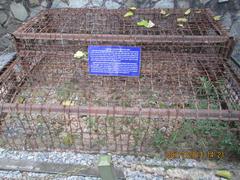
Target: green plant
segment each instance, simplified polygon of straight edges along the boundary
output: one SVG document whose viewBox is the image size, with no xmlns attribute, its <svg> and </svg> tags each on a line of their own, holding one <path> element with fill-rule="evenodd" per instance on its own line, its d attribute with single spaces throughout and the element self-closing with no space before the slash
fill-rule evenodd
<svg viewBox="0 0 240 180">
<path fill-rule="evenodd" d="M 164 102 L 159 102 L 159 108 L 160 108 L 164 109 L 168 107 Z"/>
<path fill-rule="evenodd" d="M 197 120 L 194 124 L 195 127 L 194 128 L 196 133 L 204 134 L 205 135 L 209 135 L 213 137 L 217 137 L 222 134 L 222 131 L 223 133 L 225 129 L 226 131 L 227 125 L 227 124 L 223 122 L 219 121 L 207 120 L 207 119 L 205 120 Z"/>
<path fill-rule="evenodd" d="M 166 136 L 165 133 L 158 129 L 154 131 L 153 140 L 153 147 L 157 150 L 164 150 L 173 148 L 176 149 L 180 149 L 185 148 L 189 149 L 206 151 L 210 149 L 215 151 L 220 150 L 226 152 L 230 154 L 240 155 L 240 140 L 235 132 L 231 131 L 231 128 L 234 128 L 234 127 L 230 127 L 228 122 L 217 120 L 213 120 L 203 119 L 201 120 L 185 120 L 182 124 L 180 128 L 173 132 L 172 132 L 170 136 Z M 238 128 L 235 122 L 236 128 Z"/>
<path fill-rule="evenodd" d="M 102 147 L 105 146 L 106 146 L 107 142 L 106 138 L 102 138 L 104 139 L 97 139 L 93 141 L 93 142 L 94 145 L 98 145 Z"/>
<path fill-rule="evenodd" d="M 135 128 L 134 130 L 133 128 L 133 133 L 132 133 L 134 141 L 134 146 L 138 146 L 140 143 L 144 133 L 144 129 L 140 128 Z"/>
<path fill-rule="evenodd" d="M 68 83 L 65 83 L 57 88 L 56 91 L 57 96 L 58 100 L 62 102 L 63 101 L 68 100 L 73 94 L 74 85 L 70 82 L 66 82 Z"/>
<path fill-rule="evenodd" d="M 240 155 L 240 142 L 238 138 L 237 139 L 237 135 L 230 131 L 225 131 L 224 134 L 223 138 L 220 141 L 219 145 L 221 149 L 226 150 L 234 154 L 239 155 Z"/>
<path fill-rule="evenodd" d="M 106 104 L 105 100 L 103 98 L 99 97 L 98 96 L 95 100 L 94 98 L 94 103 L 97 105 L 101 106 L 105 106 Z"/>
<path fill-rule="evenodd" d="M 198 90 L 198 94 L 201 96 L 208 96 L 212 98 L 216 98 L 217 96 L 217 91 L 216 93 L 215 88 L 212 82 L 210 80 L 209 81 L 207 77 L 200 77 L 199 80 L 200 78 L 201 85 Z"/>
<path fill-rule="evenodd" d="M 200 82 L 200 86 L 197 91 L 198 100 L 190 100 L 187 104 L 186 102 L 184 106 L 187 108 L 194 109 L 198 108 L 199 109 L 211 109 L 216 110 L 220 109 L 221 103 L 220 105 L 219 100 L 223 100 L 225 96 L 224 95 L 222 92 L 224 88 L 224 80 L 220 79 L 215 82 L 216 85 L 214 85 L 212 81 L 208 80 L 208 78 L 206 77 L 201 77 L 199 78 Z"/>
<path fill-rule="evenodd" d="M 234 110 L 240 110 L 240 104 L 238 103 L 227 103 L 228 108 Z"/>
<path fill-rule="evenodd" d="M 132 101 L 130 97 L 126 97 L 128 98 L 122 100 L 121 102 L 121 106 L 126 107 L 131 107 L 131 105 Z"/>
<path fill-rule="evenodd" d="M 96 118 L 94 117 L 88 117 L 86 118 L 87 128 L 88 128 L 94 131 L 97 131 L 98 129 L 98 125 L 96 121 Z"/>
<path fill-rule="evenodd" d="M 62 143 L 66 146 L 72 146 L 74 143 L 74 136 L 66 132 L 61 132 L 59 136 L 62 138 Z"/>
<path fill-rule="evenodd" d="M 240 155 L 240 142 L 238 138 L 237 139 L 237 134 L 230 130 L 229 124 L 227 122 L 214 120 L 209 120 L 205 119 L 207 120 L 199 120 L 195 122 L 195 132 L 198 136 L 199 139 L 205 139 L 206 144 L 211 148 L 214 149 L 222 149 L 220 150 L 231 152 L 231 153 Z"/>
<path fill-rule="evenodd" d="M 148 98 L 148 104 L 151 106 L 155 106 L 158 102 L 158 95 L 154 93 Z"/>
<path fill-rule="evenodd" d="M 106 119 L 105 119 L 108 125 L 108 126 L 113 127 L 114 125 L 115 118 L 111 116 L 107 116 Z"/>
<path fill-rule="evenodd" d="M 155 129 L 153 140 L 153 144 L 154 148 L 158 149 L 159 150 L 165 145 L 167 141 L 165 136 L 158 128 L 156 131 Z"/>
<path fill-rule="evenodd" d="M 134 120 L 137 120 L 133 117 L 126 117 L 124 120 L 124 124 L 128 125 L 127 126 L 134 123 L 135 122 L 137 122 Z"/>
<path fill-rule="evenodd" d="M 17 99 L 17 103 L 22 104 L 25 102 L 26 98 L 25 96 L 18 96 Z"/>
</svg>

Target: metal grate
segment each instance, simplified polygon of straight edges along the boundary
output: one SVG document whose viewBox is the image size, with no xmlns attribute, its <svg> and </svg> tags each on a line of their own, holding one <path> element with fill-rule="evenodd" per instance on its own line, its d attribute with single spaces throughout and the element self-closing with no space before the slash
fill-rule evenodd
<svg viewBox="0 0 240 180">
<path fill-rule="evenodd" d="M 126 10 L 79 9 L 46 10 L 22 26 L 14 34 L 19 58 L 0 76 L 1 84 L 0 96 L 2 116 L 2 132 L 1 140 L 3 145 L 13 148 L 38 149 L 38 150 L 53 149 L 83 151 L 98 151 L 104 149 L 115 152 L 144 152 L 150 153 L 158 151 L 161 144 L 158 140 L 162 138 L 168 139 L 185 127 L 184 133 L 189 129 L 196 129 L 195 141 L 186 134 L 186 140 L 195 142 L 182 147 L 188 149 L 194 148 L 198 149 L 206 147 L 195 143 L 200 136 L 211 143 L 209 148 L 222 148 L 221 143 L 227 137 L 236 143 L 240 143 L 236 138 L 239 130 L 240 110 L 240 81 L 227 64 L 227 58 L 231 52 L 233 41 L 213 18 L 209 10 L 192 10 L 184 27 L 177 26 L 176 18 L 184 16 L 185 10 L 169 10 L 170 16 L 163 17 L 158 9 L 150 10 L 136 10 L 134 17 L 122 18 Z M 88 75 L 87 58 L 78 59 L 74 58 L 74 53 L 79 50 L 86 51 L 89 45 L 114 45 L 137 46 L 142 47 L 141 62 L 141 74 L 140 78 L 132 77 L 109 77 Z M 142 18 L 151 20 L 157 25 L 151 29 L 139 27 L 134 24 Z M 209 139 L 211 133 L 215 132 L 214 128 L 222 133 L 216 139 L 215 134 Z M 210 134 L 200 131 L 205 124 Z M 68 105 L 63 104 L 68 100 Z"/>
<path fill-rule="evenodd" d="M 228 56 L 231 51 L 232 41 L 228 36 L 226 32 L 217 22 L 213 20 L 210 10 L 193 10 L 188 16 L 184 15 L 185 11 L 176 9 L 167 11 L 169 15 L 161 15 L 159 9 L 146 9 L 136 10 L 134 17 L 123 18 L 126 10 L 87 9 L 64 9 L 60 10 L 51 10 L 45 11 L 25 24 L 17 30 L 14 34 L 17 50 L 22 51 L 30 50 L 43 52 L 47 51 L 59 51 L 72 52 L 76 51 L 80 48 L 86 48 L 89 44 L 108 45 L 114 44 L 119 45 L 141 46 L 145 50 L 150 50 L 178 52 L 187 52 L 210 53 Z M 156 24 L 153 28 L 137 27 L 137 22 L 143 19 L 152 21 Z M 182 17 L 186 18 L 187 22 L 183 23 L 183 27 L 180 27 L 177 19 Z"/>
<path fill-rule="evenodd" d="M 17 74 L 16 80 L 27 77 L 20 89 L 25 100 L 25 104 L 61 104 L 63 100 L 70 100 L 76 105 L 117 106 L 145 108 L 157 108 L 161 107 L 168 108 L 187 108 L 191 107 L 195 109 L 228 109 L 237 110 L 233 104 L 237 104 L 239 85 L 236 80 L 232 80 L 231 73 L 224 64 L 224 60 L 216 56 L 211 56 L 205 57 L 204 55 L 183 53 L 177 54 L 153 52 L 142 52 L 142 66 L 140 78 L 118 77 L 109 77 L 88 75 L 87 63 L 87 59 L 77 60 L 70 54 L 51 54 L 45 55 L 33 53 L 26 54 L 26 56 L 19 58 L 16 65 L 12 69 L 12 74 L 18 68 L 22 74 Z M 4 98 L 14 98 L 12 94 L 2 96 Z M 58 91 L 66 91 L 66 95 L 65 99 L 60 95 L 65 96 Z M 230 91 L 235 91 L 235 97 L 230 96 Z M 38 95 L 40 90 L 45 91 L 45 93 Z M 8 83 L 9 81 L 4 78 L 2 82 Z M 40 97 L 44 101 L 36 101 Z M 55 94 L 50 93 L 55 90 Z M 233 81 L 232 85 L 229 81 Z"/>
<path fill-rule="evenodd" d="M 66 34 L 101 34 L 124 35 L 171 35 L 210 36 L 227 36 L 227 32 L 220 28 L 219 24 L 213 21 L 211 11 L 204 9 L 200 10 L 192 10 L 192 13 L 188 15 L 184 15 L 185 10 L 176 9 L 172 10 L 168 10 L 168 16 L 161 14 L 159 9 L 140 9 L 135 11 L 133 17 L 123 18 L 123 16 L 126 12 L 126 10 L 117 10 L 95 9 L 65 9 L 57 10 L 51 9 L 43 12 L 38 16 L 34 18 L 19 29 L 16 33 L 41 33 L 42 35 L 47 33 Z M 153 21 L 156 26 L 150 29 L 136 26 L 136 22 L 143 19 L 149 19 Z M 177 26 L 177 18 L 181 17 L 186 17 L 188 20 L 183 28 Z"/>
</svg>

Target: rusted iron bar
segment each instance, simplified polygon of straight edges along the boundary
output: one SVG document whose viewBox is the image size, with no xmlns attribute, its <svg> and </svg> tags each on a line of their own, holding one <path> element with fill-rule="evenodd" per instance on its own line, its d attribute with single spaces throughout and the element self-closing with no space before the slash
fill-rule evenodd
<svg viewBox="0 0 240 180">
<path fill-rule="evenodd" d="M 219 120 L 217 119 L 224 120 L 240 120 L 240 111 L 220 110 L 207 110 L 179 109 L 162 109 L 140 108 L 134 108 L 112 107 L 102 107 L 80 106 L 68 106 L 68 107 L 61 105 L 38 105 L 20 104 L 6 103 L 1 105 L 1 112 L 26 112 L 24 113 L 31 112 L 54 112 L 63 113 L 63 112 L 72 114 L 85 115 L 113 116 L 120 117 L 133 117 L 156 118 L 171 118 L 182 117 L 186 119 L 208 119 Z"/>
<path fill-rule="evenodd" d="M 47 33 L 14 33 L 15 38 L 27 39 L 42 40 L 40 39 L 47 40 L 69 40 L 76 41 L 83 40 L 81 41 L 93 40 L 97 42 L 99 41 L 101 42 L 105 41 L 106 42 L 117 42 L 122 41 L 128 43 L 141 43 L 139 42 L 146 43 L 156 43 L 154 42 L 168 43 L 173 42 L 172 37 L 176 42 L 183 43 L 190 43 L 192 42 L 209 44 L 207 43 L 217 43 L 224 42 L 229 39 L 225 37 L 207 36 L 208 37 L 204 38 L 201 36 L 190 36 L 184 35 L 186 36 L 168 35 L 161 35 L 157 36 L 151 35 L 124 35 L 94 34 L 67 34 L 53 33 L 55 34 Z"/>
</svg>

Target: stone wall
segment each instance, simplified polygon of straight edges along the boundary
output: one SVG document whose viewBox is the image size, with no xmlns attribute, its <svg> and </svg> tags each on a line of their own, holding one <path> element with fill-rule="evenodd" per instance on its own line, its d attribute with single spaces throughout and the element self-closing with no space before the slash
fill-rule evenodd
<svg viewBox="0 0 240 180">
<path fill-rule="evenodd" d="M 193 8 L 199 7 L 202 8 L 206 7 L 212 9 L 216 15 L 222 15 L 221 21 L 224 26 L 229 30 L 230 34 L 237 38 L 240 38 L 240 0 L 0 0 L 0 51 L 12 46 L 11 43 L 11 37 L 7 34 L 13 32 L 22 22 L 35 15 L 42 10 L 48 8 L 83 7 L 101 7 L 113 9 L 122 8 L 126 7 L 133 6 L 140 8 Z M 234 56 L 238 59 L 240 64 L 240 43 L 238 43 L 235 49 Z"/>
</svg>

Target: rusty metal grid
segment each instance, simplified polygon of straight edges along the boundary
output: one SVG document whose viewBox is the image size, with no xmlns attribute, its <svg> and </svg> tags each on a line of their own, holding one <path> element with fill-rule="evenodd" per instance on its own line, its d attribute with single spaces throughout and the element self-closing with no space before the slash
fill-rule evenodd
<svg viewBox="0 0 240 180">
<path fill-rule="evenodd" d="M 110 45 L 113 43 L 118 45 L 125 44 L 139 46 L 146 48 L 153 48 L 158 51 L 164 48 L 168 51 L 172 47 L 171 52 L 179 51 L 186 52 L 196 51 L 201 47 L 200 53 L 213 53 L 228 57 L 231 52 L 233 41 L 222 26 L 218 22 L 214 20 L 211 11 L 207 9 L 198 9 L 194 10 L 188 15 L 183 14 L 186 10 L 182 9 L 166 10 L 168 16 L 160 14 L 160 9 L 139 9 L 134 12 L 134 16 L 125 18 L 123 17 L 127 10 L 86 9 L 69 9 L 53 10 L 54 9 L 43 12 L 29 21 L 13 33 L 16 43 L 17 52 L 24 51 L 42 51 L 40 52 L 57 51 L 74 52 L 80 47 L 97 44 L 100 45 Z M 156 24 L 153 28 L 137 27 L 137 22 L 143 19 L 152 21 Z M 186 18 L 188 21 L 183 23 L 183 27 L 179 26 L 178 18 Z"/>
<path fill-rule="evenodd" d="M 73 58 L 73 54 L 42 54 L 30 53 L 20 57 L 1 75 L 1 94 L 0 92 L 2 119 L 1 140 L 2 146 L 15 149 L 38 150 L 65 150 L 97 152 L 103 150 L 120 153 L 155 153 L 157 149 L 153 142 L 156 137 L 156 130 L 162 130 L 165 136 L 169 137 L 175 132 L 182 128 L 186 122 L 191 123 L 191 128 L 195 128 L 195 123 L 201 121 L 221 123 L 221 129 L 232 136 L 239 131 L 240 104 L 239 83 L 223 60 L 216 56 L 207 57 L 196 54 L 164 54 L 160 52 L 143 52 L 142 59 L 141 78 L 109 77 L 102 77 L 87 75 L 87 61 Z M 202 149 L 201 145 L 192 144 L 183 148 L 189 149 L 193 148 Z M 61 104 L 66 100 L 70 100 L 73 104 L 69 107 Z M 212 89 L 204 88 L 207 82 L 213 85 Z M 211 139 L 212 144 L 217 147 L 218 141 Z M 226 126 L 222 127 L 225 122 Z"/>
<path fill-rule="evenodd" d="M 188 15 L 184 15 L 185 9 L 172 9 L 166 10 L 168 16 L 160 14 L 160 9 L 138 9 L 134 12 L 134 16 L 124 18 L 123 16 L 127 11 L 126 9 L 118 10 L 96 9 L 70 9 L 51 9 L 43 12 L 26 23 L 14 33 L 16 36 L 24 38 L 33 38 L 34 34 L 36 38 L 46 37 L 53 40 L 56 36 L 60 36 L 66 34 L 72 35 L 91 34 L 94 36 L 107 34 L 116 35 L 138 35 L 154 35 L 152 36 L 160 35 L 167 36 L 165 35 L 175 36 L 179 35 L 190 36 L 227 36 L 227 32 L 223 29 L 219 23 L 213 19 L 213 15 L 209 9 L 195 9 Z M 156 26 L 150 29 L 139 27 L 135 23 L 143 19 L 153 21 Z M 177 26 L 177 19 L 182 17 L 186 17 L 188 21 L 184 25 L 184 29 Z M 49 34 L 55 34 L 51 37 L 47 37 Z M 29 34 L 29 37 L 25 36 Z M 70 40 L 71 36 L 69 36 Z"/>
<path fill-rule="evenodd" d="M 167 53 L 152 51 L 142 53 L 141 75 L 139 78 L 119 77 L 111 77 L 88 75 L 87 58 L 80 60 L 73 57 L 73 54 L 47 54 L 35 53 L 21 54 L 15 65 L 3 74 L 1 78 L 2 87 L 15 89 L 14 93 L 6 94 L 2 93 L 1 100 L 6 103 L 11 103 L 16 102 L 16 96 L 21 96 L 24 100 L 24 104 L 56 104 L 60 105 L 64 100 L 70 100 L 75 106 L 103 106 L 122 107 L 126 108 L 130 107 L 135 108 L 190 109 L 229 110 L 239 110 L 239 81 L 229 69 L 223 58 L 222 59 L 215 55 L 209 56 L 197 54 L 179 53 Z M 8 80 L 11 76 L 5 73 L 9 72 L 16 76 L 14 80 Z M 9 83 L 16 84 L 13 88 Z"/>
<path fill-rule="evenodd" d="M 179 146 L 182 150 L 186 149 L 204 150 L 202 149 L 224 150 L 228 152 L 235 152 L 239 144 L 240 118 L 240 81 L 238 76 L 232 71 L 227 62 L 233 46 L 233 41 L 216 21 L 212 20 L 212 13 L 208 10 L 201 10 L 200 14 L 194 11 L 188 16 L 189 20 L 184 27 L 177 27 L 176 18 L 183 15 L 185 10 L 171 10 L 171 16 L 162 17 L 159 9 L 149 10 L 150 9 L 137 10 L 134 19 L 122 17 L 127 10 L 79 9 L 62 9 L 60 10 L 49 10 L 32 19 L 17 30 L 14 34 L 18 56 L 17 60 L 11 63 L 0 76 L 0 103 L 1 119 L 0 142 L 1 146 L 13 149 L 38 150 L 66 150 L 96 152 L 103 150 L 119 153 L 155 153 L 165 149 L 175 149 Z M 88 75 L 88 61 L 87 57 L 80 59 L 74 58 L 74 53 L 79 50 L 86 52 L 89 45 L 109 45 L 140 46 L 142 50 L 141 59 L 141 74 L 140 78 L 132 77 L 109 77 Z M 138 21 L 140 17 L 148 18 L 156 23 L 156 27 L 148 29 L 135 26 L 134 22 Z M 166 145 L 158 140 L 162 138 L 175 143 Z M 63 104 L 68 100 L 68 105 Z"/>
</svg>

